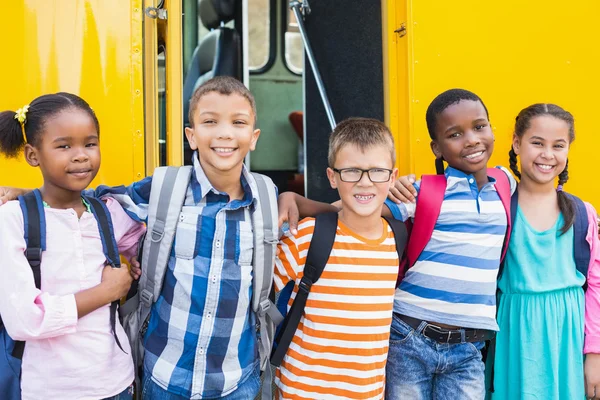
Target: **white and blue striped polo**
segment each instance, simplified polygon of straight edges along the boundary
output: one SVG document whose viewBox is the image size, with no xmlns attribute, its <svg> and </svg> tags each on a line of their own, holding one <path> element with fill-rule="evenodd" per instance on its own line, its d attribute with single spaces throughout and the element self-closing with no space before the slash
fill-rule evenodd
<svg viewBox="0 0 600 400">
<path fill-rule="evenodd" d="M 440 213 L 430 240 L 412 268 L 410 268 L 395 294 L 394 312 L 423 320 L 468 328 L 498 330 L 496 319 L 496 284 L 502 249 L 507 227 L 507 218 L 505 210 L 496 190 L 493 177 L 479 190 L 475 178 L 449 166 L 445 172 L 447 185 Z M 415 204 L 395 204 L 387 199 L 386 204 L 396 219 L 406 220 L 414 216 Z M 515 181 L 505 169 L 514 189 Z M 414 184 L 418 192 L 420 181 Z"/>
</svg>

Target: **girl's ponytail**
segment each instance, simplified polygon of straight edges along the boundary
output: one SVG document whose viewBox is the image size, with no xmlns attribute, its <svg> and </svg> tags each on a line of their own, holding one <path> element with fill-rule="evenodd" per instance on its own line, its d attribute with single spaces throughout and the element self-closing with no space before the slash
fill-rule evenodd
<svg viewBox="0 0 600 400">
<path fill-rule="evenodd" d="M 0 112 L 0 153 L 10 158 L 18 156 L 20 151 L 24 146 L 26 144 L 21 123 L 15 118 L 16 112 L 12 111 Z"/>
<path fill-rule="evenodd" d="M 575 211 L 574 204 L 568 196 L 563 190 L 563 185 L 567 182 L 569 177 L 568 172 L 568 158 L 564 170 L 559 174 L 558 187 L 557 186 L 558 203 L 561 214 L 562 213 L 564 221 L 563 227 L 561 229 L 561 233 L 566 233 L 570 229 L 574 222 L 575 216 Z"/>
</svg>

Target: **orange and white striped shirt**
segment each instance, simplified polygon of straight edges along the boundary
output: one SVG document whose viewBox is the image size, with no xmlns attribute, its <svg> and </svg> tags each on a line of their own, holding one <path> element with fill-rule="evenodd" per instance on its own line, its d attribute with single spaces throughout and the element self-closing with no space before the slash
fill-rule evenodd
<svg viewBox="0 0 600 400">
<path fill-rule="evenodd" d="M 276 373 L 277 399 L 384 399 L 385 371 L 396 281 L 399 263 L 393 232 L 384 219 L 384 228 L 379 239 L 371 240 L 358 236 L 339 220 L 334 246 L 327 264 L 319 280 L 312 286 L 302 318 L 289 349 Z M 288 312 L 298 289 L 298 285 L 302 277 L 308 249 L 314 230 L 314 218 L 307 218 L 300 222 L 297 236 L 285 235 L 279 243 L 280 251 L 276 261 L 274 282 L 277 290 L 281 290 L 291 279 L 296 282 L 288 307 Z"/>
</svg>

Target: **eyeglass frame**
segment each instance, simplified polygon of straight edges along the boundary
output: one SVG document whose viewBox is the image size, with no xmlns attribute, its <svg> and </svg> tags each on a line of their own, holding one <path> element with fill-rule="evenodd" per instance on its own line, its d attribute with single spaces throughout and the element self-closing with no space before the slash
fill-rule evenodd
<svg viewBox="0 0 600 400">
<path fill-rule="evenodd" d="M 346 168 L 338 169 L 332 167 L 331 169 L 336 173 L 338 173 L 342 182 L 351 183 L 356 183 L 361 181 L 363 176 L 366 172 L 369 179 L 372 183 L 384 183 L 389 181 L 393 173 L 393 169 L 381 168 L 372 168 L 368 169 L 354 168 Z M 354 181 L 350 181 L 342 179 L 342 172 L 346 171 L 349 170 L 360 170 L 361 174 L 358 180 Z M 371 177 L 369 171 L 373 170 L 384 170 L 388 172 L 388 177 L 386 180 L 378 181 L 374 181 Z"/>
</svg>

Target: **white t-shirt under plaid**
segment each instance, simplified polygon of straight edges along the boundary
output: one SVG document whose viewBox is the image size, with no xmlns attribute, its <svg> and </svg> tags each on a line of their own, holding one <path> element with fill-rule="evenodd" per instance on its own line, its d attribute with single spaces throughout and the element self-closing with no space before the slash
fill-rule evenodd
<svg viewBox="0 0 600 400">
<path fill-rule="evenodd" d="M 223 397 L 233 392 L 258 368 L 259 358 L 256 328 L 257 319 L 251 308 L 253 236 L 250 212 L 255 203 L 257 192 L 255 181 L 244 167 L 241 178 L 244 195 L 243 199 L 229 202 L 229 197 L 213 188 L 203 171 L 195 154 L 192 178 L 180 217 L 161 295 L 152 308 L 148 329 L 144 339 L 145 349 L 144 373 L 150 373 L 154 382 L 170 392 L 188 398 L 198 399 Z M 109 194 L 120 202 L 128 213 L 142 220 L 146 220 L 151 182 L 150 177 L 128 187 L 98 188 L 95 195 Z"/>
</svg>

